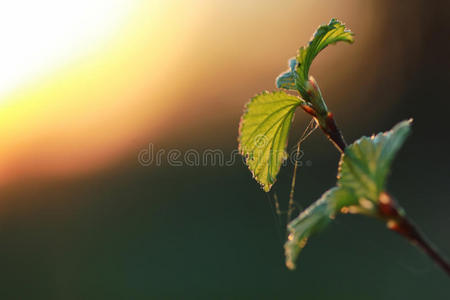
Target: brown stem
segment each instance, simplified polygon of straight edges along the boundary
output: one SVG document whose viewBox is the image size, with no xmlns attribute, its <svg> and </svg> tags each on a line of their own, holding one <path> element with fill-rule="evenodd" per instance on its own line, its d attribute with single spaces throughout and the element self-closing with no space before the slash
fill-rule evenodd
<svg viewBox="0 0 450 300">
<path fill-rule="evenodd" d="M 347 146 L 347 145 L 342 134 L 340 130 L 337 126 L 332 113 L 330 112 L 329 111 L 325 120 L 326 126 L 326 128 L 321 127 L 325 133 L 330 140 L 342 154 Z"/>
<path fill-rule="evenodd" d="M 420 248 L 440 267 L 450 276 L 450 263 L 440 254 L 437 251 L 424 237 L 406 217 L 402 210 L 391 196 L 385 192 L 380 195 L 380 201 L 379 210 L 381 217 L 387 221 L 388 228 L 398 233 Z"/>
<path fill-rule="evenodd" d="M 405 220 L 404 224 L 401 225 L 408 230 L 408 235 L 406 236 L 411 242 L 419 247 L 434 261 L 450 276 L 450 265 L 448 261 L 441 255 L 437 251 L 430 243 L 426 241 L 424 237 L 418 232 L 412 224 Z"/>
<path fill-rule="evenodd" d="M 337 126 L 332 113 L 328 111 L 325 117 L 318 115 L 314 108 L 308 105 L 301 105 L 302 109 L 309 114 L 314 117 L 321 128 L 325 134 L 328 138 L 338 150 L 343 154 L 347 145 L 341 132 Z"/>
</svg>

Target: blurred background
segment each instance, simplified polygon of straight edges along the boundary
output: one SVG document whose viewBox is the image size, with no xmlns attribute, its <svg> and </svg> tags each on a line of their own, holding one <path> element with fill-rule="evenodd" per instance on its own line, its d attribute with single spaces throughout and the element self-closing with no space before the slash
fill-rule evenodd
<svg viewBox="0 0 450 300">
<path fill-rule="evenodd" d="M 341 216 L 321 234 L 312 238 L 300 257 L 296 272 L 286 270 L 282 246 L 285 234 L 274 209 L 273 194 L 265 195 L 240 160 L 231 166 L 171 166 L 163 155 L 162 165 L 142 166 L 137 155 L 152 144 L 155 151 L 220 149 L 228 159 L 237 145 L 238 122 L 245 103 L 257 92 L 273 89 L 275 77 L 287 68 L 287 62 L 301 45 L 305 45 L 317 27 L 335 16 L 355 32 L 356 43 L 331 46 L 318 56 L 311 70 L 348 141 L 388 129 L 403 119 L 414 117 L 413 132 L 394 164 L 388 190 L 397 197 L 409 215 L 443 253 L 450 257 L 450 173 L 448 105 L 449 66 L 448 7 L 446 1 L 408 0 L 337 1 L 309 0 L 294 1 L 118 0 L 41 1 L 11 1 L 0 4 L 0 176 L 0 294 L 2 299 L 114 299 L 193 298 L 281 299 L 290 297 L 312 299 L 449 299 L 450 280 L 430 259 L 377 221 L 357 216 Z M 299 169 L 295 200 L 304 208 L 315 200 L 334 183 L 339 154 L 318 130 L 303 145 L 303 166 Z M 283 210 L 287 204 L 292 166 L 284 167 L 274 188 Z M 298 110 L 289 142 L 294 145 L 310 118 Z"/>
</svg>

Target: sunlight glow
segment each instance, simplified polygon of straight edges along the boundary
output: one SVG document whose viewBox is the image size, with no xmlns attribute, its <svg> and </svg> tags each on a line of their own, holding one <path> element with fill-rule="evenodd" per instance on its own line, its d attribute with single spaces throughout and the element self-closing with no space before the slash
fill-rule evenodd
<svg viewBox="0 0 450 300">
<path fill-rule="evenodd" d="M 28 29 L 39 19 L 29 12 L 26 18 L 26 26 L 11 17 L 9 23 L 17 25 L 19 29 L 14 33 L 8 33 L 7 49 L 0 48 L 0 80 L 4 94 L 0 96 L 0 186 L 32 180 L 81 176 L 108 166 L 140 144 L 163 133 L 160 129 L 166 121 L 168 113 L 177 107 L 177 101 L 183 101 L 182 92 L 173 88 L 174 66 L 178 66 L 191 45 L 192 38 L 204 18 L 199 17 L 203 12 L 190 3 L 182 3 L 177 0 L 112 0 L 93 1 L 84 0 L 69 7 L 60 5 L 55 1 L 44 0 L 48 7 L 59 8 L 58 15 L 73 16 L 72 22 L 47 12 L 49 18 L 29 34 Z M 26 40 L 19 39 L 19 30 L 28 34 Z M 64 24 L 64 28 L 54 28 L 53 23 Z M 42 11 L 42 5 L 28 10 Z M 18 5 L 9 5 L 20 12 Z M 102 23 L 97 17 L 104 18 Z"/>
<path fill-rule="evenodd" d="M 0 5 L 0 31 L 2 39 L 2 46 L 0 50 L 0 102 L 4 94 L 31 80 L 46 74 L 58 67 L 63 66 L 75 58 L 88 54 L 108 40 L 115 30 L 124 20 L 134 1 L 126 0 L 47 0 L 34 1 L 17 0 L 13 1 L 2 1 Z"/>
</svg>

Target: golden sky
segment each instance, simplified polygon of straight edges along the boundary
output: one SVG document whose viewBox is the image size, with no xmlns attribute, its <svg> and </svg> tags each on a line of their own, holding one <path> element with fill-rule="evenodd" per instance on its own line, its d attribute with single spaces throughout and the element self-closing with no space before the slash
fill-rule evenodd
<svg viewBox="0 0 450 300">
<path fill-rule="evenodd" d="M 247 98 L 259 91 L 262 86 L 268 89 L 273 87 L 274 78 L 287 67 L 287 59 L 294 55 L 298 46 L 307 42 L 317 26 L 336 17 L 351 25 L 360 47 L 337 47 L 326 56 L 319 58 L 314 70 L 320 79 L 322 89 L 338 85 L 360 71 L 358 57 L 371 46 L 369 41 L 375 37 L 372 28 L 378 16 L 376 8 L 363 1 L 217 1 L 195 0 L 191 1 L 143 0 L 90 0 L 68 1 L 42 0 L 25 9 L 23 1 L 16 1 L 12 4 L 2 4 L 0 8 L 0 25 L 7 46 L 0 50 L 2 69 L 0 73 L 0 185 L 31 178 L 61 177 L 87 173 L 114 163 L 123 155 L 148 141 L 165 135 L 172 126 L 189 126 L 203 119 L 220 118 L 240 111 Z M 345 65 L 338 79 L 326 75 L 325 69 L 335 68 Z M 213 109 L 219 113 L 215 116 L 205 114 Z"/>
</svg>

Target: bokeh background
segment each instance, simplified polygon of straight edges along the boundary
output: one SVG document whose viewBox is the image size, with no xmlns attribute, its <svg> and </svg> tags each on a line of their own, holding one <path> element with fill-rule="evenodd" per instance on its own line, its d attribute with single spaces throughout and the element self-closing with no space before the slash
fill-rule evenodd
<svg viewBox="0 0 450 300">
<path fill-rule="evenodd" d="M 244 104 L 257 92 L 274 88 L 274 78 L 287 68 L 287 60 L 308 41 L 317 26 L 336 16 L 356 33 L 356 43 L 330 46 L 315 61 L 311 70 L 348 141 L 387 129 L 402 119 L 414 117 L 413 133 L 395 161 L 388 190 L 397 197 L 411 217 L 444 254 L 450 257 L 450 173 L 448 105 L 449 68 L 448 7 L 446 1 L 344 0 L 258 1 L 152 0 L 68 1 L 37 0 L 0 3 L 0 66 L 0 294 L 2 299 L 131 299 L 188 298 L 285 299 L 450 299 L 450 279 L 427 257 L 377 221 L 358 216 L 341 216 L 321 234 L 312 238 L 300 257 L 297 271 L 285 269 L 282 246 L 285 233 L 273 206 L 273 194 L 265 195 L 240 161 L 232 166 L 174 167 L 167 164 L 143 166 L 138 163 L 138 153 L 152 143 L 156 150 L 220 149 L 228 155 L 237 147 L 237 127 Z M 303 145 L 305 164 L 299 170 L 295 201 L 304 208 L 335 183 L 338 154 L 318 130 Z M 282 207 L 286 207 L 292 166 L 284 167 L 274 188 Z M 290 137 L 291 146 L 298 139 L 309 119 L 299 110 Z"/>
</svg>

